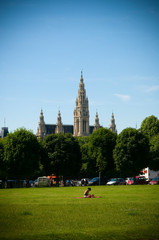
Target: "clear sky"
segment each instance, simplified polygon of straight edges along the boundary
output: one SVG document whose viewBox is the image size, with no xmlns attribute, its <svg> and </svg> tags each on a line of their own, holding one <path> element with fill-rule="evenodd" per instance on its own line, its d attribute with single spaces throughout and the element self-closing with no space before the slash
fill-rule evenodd
<svg viewBox="0 0 159 240">
<path fill-rule="evenodd" d="M 81 70 L 83 70 L 84 82 L 87 96 L 89 100 L 90 124 L 94 126 L 96 110 L 98 112 L 100 124 L 109 128 L 112 112 L 114 113 L 118 133 L 128 127 L 139 128 L 143 120 L 150 115 L 154 115 L 159 118 L 159 0 L 154 0 L 0 0 L 0 128 L 5 125 L 11 131 L 24 127 L 36 133 L 38 125 L 41 108 L 43 109 L 45 124 L 56 124 L 59 108 L 60 110 L 63 124 L 73 124 L 73 114 L 80 81 Z"/>
</svg>

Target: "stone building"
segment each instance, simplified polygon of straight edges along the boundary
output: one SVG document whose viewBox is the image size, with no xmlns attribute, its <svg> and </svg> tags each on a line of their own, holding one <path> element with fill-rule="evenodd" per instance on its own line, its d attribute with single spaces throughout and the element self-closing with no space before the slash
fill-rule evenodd
<svg viewBox="0 0 159 240">
<path fill-rule="evenodd" d="M 112 115 L 110 127 L 110 130 L 115 133 L 117 133 L 115 121 L 113 112 Z"/>
<path fill-rule="evenodd" d="M 78 98 L 76 98 L 76 106 L 74 112 L 74 136 L 88 136 L 90 135 L 89 122 L 89 114 L 88 99 L 86 96 L 86 92 L 84 87 L 83 78 L 82 72 L 81 71 L 81 76 L 80 81 L 78 93 Z"/>
<path fill-rule="evenodd" d="M 61 114 L 59 110 L 58 114 L 56 126 L 55 131 L 56 135 L 58 133 L 64 133 L 64 130 L 61 118 Z"/>
<path fill-rule="evenodd" d="M 74 135 L 75 136 L 88 136 L 101 127 L 99 123 L 99 119 L 98 114 L 96 111 L 95 122 L 94 126 L 90 126 L 89 123 L 89 102 L 87 97 L 83 79 L 83 75 L 81 71 L 81 75 L 78 92 L 78 97 L 76 98 L 76 102 L 74 111 L 73 115 L 74 119 L 74 125 L 66 125 L 62 124 L 61 114 L 59 110 L 57 118 L 57 123 L 55 124 L 45 124 L 43 113 L 41 109 L 40 117 L 39 126 L 38 124 L 37 134 L 36 134 L 38 138 L 43 138 L 47 135 L 54 133 L 70 133 Z M 113 112 L 110 126 L 110 130 L 116 133 L 117 133 L 114 116 Z"/>
<path fill-rule="evenodd" d="M 2 128 L 0 132 L 0 138 L 2 138 L 6 137 L 9 132 L 8 129 L 8 127 L 2 127 Z"/>
<path fill-rule="evenodd" d="M 97 111 L 96 113 L 95 122 L 93 130 L 93 132 L 99 129 L 100 128 L 99 119 Z"/>
</svg>

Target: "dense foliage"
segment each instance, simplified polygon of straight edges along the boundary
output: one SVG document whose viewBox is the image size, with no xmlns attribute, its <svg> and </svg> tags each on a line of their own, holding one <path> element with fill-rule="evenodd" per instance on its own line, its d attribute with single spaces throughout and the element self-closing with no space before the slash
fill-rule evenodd
<svg viewBox="0 0 159 240">
<path fill-rule="evenodd" d="M 34 179 L 38 176 L 56 174 L 57 176 L 61 175 L 66 179 L 87 177 L 91 178 L 96 176 L 100 173 L 102 177 L 106 176 L 108 178 L 117 176 L 130 177 L 139 174 L 143 168 L 148 167 L 153 170 L 159 170 L 159 121 L 155 116 L 150 116 L 143 121 L 139 130 L 129 128 L 125 129 L 118 135 L 110 131 L 109 129 L 101 128 L 94 132 L 88 137 L 75 137 L 70 134 L 53 134 L 45 137 L 44 141 L 39 141 L 33 133 L 24 129 L 19 129 L 7 135 L 4 139 L 0 139 L 0 179 L 8 178 L 9 179 L 21 179 L 30 178 Z"/>
<path fill-rule="evenodd" d="M 139 131 L 135 129 L 131 128 L 127 128 L 120 133 L 117 139 L 117 142 L 114 151 L 114 158 L 116 165 L 117 170 L 121 172 L 122 177 L 123 175 L 127 177 L 138 175 L 140 171 L 144 168 L 148 166 L 149 162 L 149 142 L 148 138 Z"/>
<path fill-rule="evenodd" d="M 77 138 L 80 148 L 82 163 L 81 170 L 80 168 L 80 173 L 81 177 L 85 177 L 85 176 L 89 177 L 91 176 L 90 172 L 91 172 L 90 167 L 89 169 L 90 171 L 88 171 L 89 155 L 89 137 L 84 136 L 82 137 L 77 137 Z"/>
<path fill-rule="evenodd" d="M 159 119 L 156 117 L 152 115 L 144 119 L 141 125 L 140 131 L 149 138 L 150 146 L 150 160 L 149 165 L 150 169 L 157 170 L 159 170 Z"/>
<path fill-rule="evenodd" d="M 94 165 L 94 171 L 98 172 L 99 173 L 100 171 L 102 175 L 109 176 L 113 175 L 114 169 L 113 150 L 115 146 L 116 142 L 116 139 L 117 135 L 109 130 L 104 128 L 101 128 L 96 131 L 90 136 L 89 147 L 89 162 L 88 167 L 91 167 L 93 161 Z"/>
<path fill-rule="evenodd" d="M 6 169 L 4 159 L 4 150 L 3 141 L 4 140 L 0 139 L 0 176 L 2 179 L 5 178 L 6 174 Z"/>
<path fill-rule="evenodd" d="M 43 146 L 46 152 L 46 157 L 43 162 L 45 170 L 48 176 L 49 175 L 53 173 L 57 176 L 64 176 L 64 178 L 74 178 L 78 176 L 81 165 L 81 159 L 80 148 L 78 143 L 76 139 L 70 134 L 51 134 L 45 138 L 44 143 L 43 141 Z"/>
<path fill-rule="evenodd" d="M 140 127 L 141 132 L 148 136 L 149 137 L 155 136 L 155 135 L 159 134 L 159 119 L 156 117 L 152 115 L 153 116 L 150 116 L 144 119 L 141 125 L 141 129 Z"/>
<path fill-rule="evenodd" d="M 152 137 L 151 136 L 150 143 L 150 161 L 149 165 L 150 169 L 157 170 L 159 170 L 159 134 L 157 135 L 156 135 Z"/>
<path fill-rule="evenodd" d="M 38 141 L 35 135 L 31 132 L 24 129 L 19 129 L 12 133 L 8 134 L 6 138 L 5 137 L 3 141 L 4 151 L 3 164 L 4 164 L 6 175 L 7 178 L 16 179 L 23 179 L 30 177 L 34 177 L 34 176 L 40 165 L 40 146 Z"/>
</svg>

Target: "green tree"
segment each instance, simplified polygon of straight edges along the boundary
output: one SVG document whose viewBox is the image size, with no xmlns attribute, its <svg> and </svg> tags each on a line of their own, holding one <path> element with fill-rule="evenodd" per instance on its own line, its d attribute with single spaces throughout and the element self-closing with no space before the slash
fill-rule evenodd
<svg viewBox="0 0 159 240">
<path fill-rule="evenodd" d="M 81 179 L 82 178 L 90 175 L 90 171 L 88 170 L 90 170 L 88 166 L 89 160 L 89 142 L 84 144 L 80 147 L 80 148 L 82 160 L 82 164 L 80 172 Z"/>
<path fill-rule="evenodd" d="M 113 151 L 114 147 L 115 149 L 116 139 L 117 135 L 111 131 L 107 129 L 103 128 L 101 128 L 96 131 L 90 136 L 89 155 L 89 160 L 88 167 L 90 167 L 92 171 L 97 172 L 109 177 L 114 173 L 114 168 Z"/>
<path fill-rule="evenodd" d="M 141 125 L 141 129 L 140 127 L 141 132 L 145 134 L 149 139 L 150 145 L 150 158 L 149 165 L 150 169 L 157 170 L 159 170 L 159 137 L 159 119 L 156 117 L 152 115 L 144 119 Z"/>
<path fill-rule="evenodd" d="M 89 170 L 88 166 L 89 158 L 89 137 L 85 136 L 81 137 L 82 136 L 78 137 L 77 136 L 78 143 L 79 141 L 80 149 L 81 153 L 82 163 L 80 171 L 80 175 L 81 179 L 83 177 L 89 176 Z"/>
<path fill-rule="evenodd" d="M 80 147 L 84 145 L 85 144 L 89 143 L 89 137 L 87 136 L 79 136 L 75 138 L 77 139 L 80 146 Z"/>
<path fill-rule="evenodd" d="M 150 116 L 144 119 L 142 123 L 141 124 L 141 129 L 140 127 L 141 132 L 145 134 L 146 136 L 151 137 L 155 135 L 159 134 L 159 119 L 156 117 L 152 115 L 153 116 Z"/>
<path fill-rule="evenodd" d="M 3 179 L 6 175 L 6 167 L 4 159 L 4 152 L 3 139 L 0 138 L 0 179 Z"/>
<path fill-rule="evenodd" d="M 31 178 L 35 176 L 36 171 L 38 171 L 40 163 L 40 148 L 39 143 L 36 137 L 32 132 L 28 131 L 25 129 L 18 129 L 12 133 L 8 134 L 4 139 L 4 161 L 6 165 L 6 170 L 7 172 L 6 177 L 14 179 L 16 179 Z"/>
<path fill-rule="evenodd" d="M 140 171 L 144 168 L 148 166 L 149 160 L 149 141 L 147 137 L 144 134 L 137 130 L 132 128 L 126 128 L 118 135 L 117 140 L 117 141 L 113 154 L 116 166 L 117 171 L 118 171 L 123 175 L 121 176 L 128 177 L 138 175 Z"/>
<path fill-rule="evenodd" d="M 67 178 L 74 178 L 78 176 L 80 170 L 81 164 L 81 157 L 80 148 L 77 140 L 70 134 L 52 134 L 48 136 L 44 140 L 43 144 L 45 151 L 47 155 L 47 159 L 44 159 L 44 162 L 43 162 L 45 170 L 47 173 L 49 175 L 53 173 L 57 176 L 64 176 L 65 180 Z"/>
<path fill-rule="evenodd" d="M 155 171 L 159 170 L 159 134 L 157 135 L 156 135 L 152 137 L 151 136 L 150 143 L 150 161 L 149 165 L 150 169 L 157 170 Z"/>
</svg>

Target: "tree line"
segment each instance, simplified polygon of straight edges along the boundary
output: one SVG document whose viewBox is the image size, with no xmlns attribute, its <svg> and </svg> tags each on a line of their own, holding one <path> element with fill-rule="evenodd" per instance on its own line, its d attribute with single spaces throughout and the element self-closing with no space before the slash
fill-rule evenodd
<svg viewBox="0 0 159 240">
<path fill-rule="evenodd" d="M 142 123 L 140 129 L 128 128 L 125 129 L 118 135 L 105 128 L 100 128 L 88 137 L 75 137 L 70 134 L 53 134 L 46 136 L 44 140 L 38 140 L 37 138 L 32 132 L 25 129 L 18 129 L 12 133 L 9 133 L 4 139 L 0 139 L 0 179 L 36 179 L 38 176 L 55 174 L 57 176 L 62 176 L 66 179 L 76 179 L 84 177 L 93 177 L 100 173 L 104 177 L 108 178 L 117 176 L 128 177 L 138 175 L 143 168 L 148 167 L 154 170 L 159 170 L 159 122 L 158 118 L 152 115 L 152 116 L 145 118 Z"/>
</svg>

